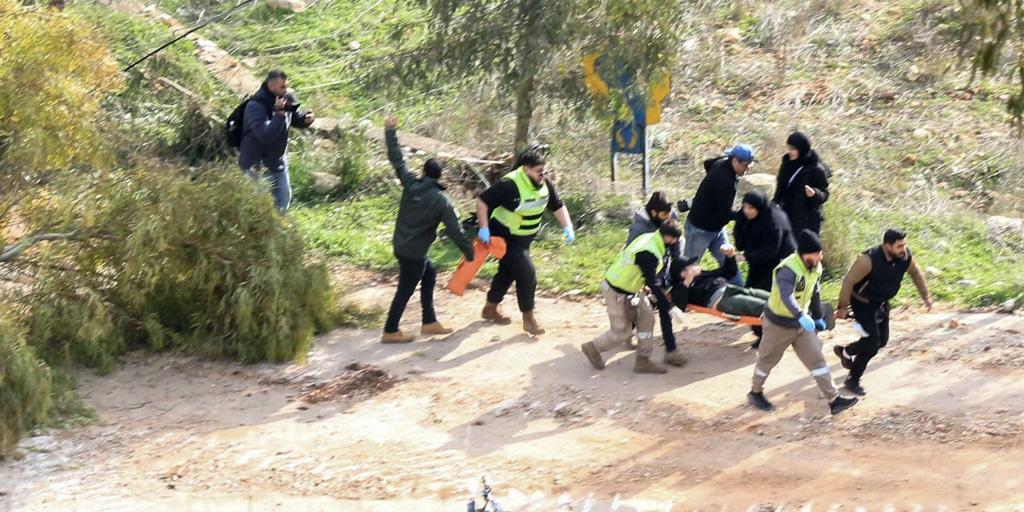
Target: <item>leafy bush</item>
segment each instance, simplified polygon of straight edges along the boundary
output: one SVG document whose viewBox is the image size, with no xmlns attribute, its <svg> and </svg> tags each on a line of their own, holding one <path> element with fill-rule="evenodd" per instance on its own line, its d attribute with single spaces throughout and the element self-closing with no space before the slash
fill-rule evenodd
<svg viewBox="0 0 1024 512">
<path fill-rule="evenodd" d="M 854 210 L 842 204 L 840 198 L 833 195 L 832 199 L 825 204 L 824 212 L 825 220 L 822 230 L 823 259 L 824 275 L 826 279 L 842 279 L 845 275 L 860 249 L 853 246 L 851 216 L 855 214 Z"/>
<path fill-rule="evenodd" d="M 121 88 L 120 75 L 99 33 L 83 19 L 51 10 L 27 10 L 14 0 L 0 0 L 0 75 L 0 139 L 0 158 L 3 162 L 3 172 L 11 172 L 20 179 L 19 169 L 33 174 L 71 165 L 95 165 L 108 160 L 106 152 L 99 150 L 105 139 L 95 120 L 99 118 L 103 95 L 94 91 L 112 92 Z M 4 189 L 13 183 L 5 180 Z"/>
<path fill-rule="evenodd" d="M 42 361 L 36 357 L 33 348 L 26 345 L 21 331 L 13 324 L 6 319 L 0 319 L 0 458 L 11 452 L 20 436 L 25 432 L 44 422 L 51 408 L 51 393 L 52 381 L 50 371 Z"/>
<path fill-rule="evenodd" d="M 70 218 L 87 219 L 81 242 L 52 245 L 35 254 L 43 264 L 25 300 L 30 339 L 54 362 L 80 361 L 109 371 L 117 355 L 133 344 L 158 350 L 177 348 L 207 356 L 228 356 L 245 362 L 290 360 L 305 353 L 317 328 L 327 326 L 331 291 L 326 269 L 322 264 L 305 262 L 304 242 L 273 209 L 266 189 L 234 172 L 208 172 L 191 181 L 166 170 L 113 173 L 96 185 L 89 204 L 72 204 Z M 52 217 L 53 198 L 30 213 L 30 222 Z"/>
</svg>

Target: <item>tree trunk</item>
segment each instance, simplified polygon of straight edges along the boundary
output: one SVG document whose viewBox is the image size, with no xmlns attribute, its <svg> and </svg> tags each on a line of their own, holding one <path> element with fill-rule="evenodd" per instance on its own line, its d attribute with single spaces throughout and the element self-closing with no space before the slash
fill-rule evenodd
<svg viewBox="0 0 1024 512">
<path fill-rule="evenodd" d="M 516 126 L 514 146 L 514 152 L 517 156 L 528 147 L 529 139 L 529 132 L 531 124 L 533 109 L 532 97 L 534 86 L 534 79 L 533 74 L 521 77 L 516 92 Z"/>
</svg>

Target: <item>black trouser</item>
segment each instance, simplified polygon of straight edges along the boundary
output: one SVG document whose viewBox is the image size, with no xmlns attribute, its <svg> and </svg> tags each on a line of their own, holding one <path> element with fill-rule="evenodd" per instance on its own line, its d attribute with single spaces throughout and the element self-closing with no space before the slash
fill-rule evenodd
<svg viewBox="0 0 1024 512">
<path fill-rule="evenodd" d="M 398 332 L 401 317 L 410 299 L 414 293 L 417 285 L 421 286 L 421 302 L 423 313 L 422 324 L 429 324 L 437 321 L 433 305 L 433 296 L 436 279 L 436 271 L 428 258 L 408 259 L 396 255 L 400 267 L 398 288 L 390 307 L 384 331 L 388 333 Z"/>
<path fill-rule="evenodd" d="M 675 351 L 677 347 L 673 329 L 672 319 L 668 310 L 663 310 L 659 308 L 658 311 L 660 324 L 666 349 L 667 352 Z"/>
<path fill-rule="evenodd" d="M 516 285 L 516 291 L 519 309 L 523 312 L 533 312 L 536 287 L 536 272 L 529 253 L 529 247 L 518 250 L 509 250 L 503 258 L 499 261 L 498 270 L 493 279 L 491 287 L 487 295 L 488 302 L 495 303 L 500 303 L 514 281 Z"/>
<path fill-rule="evenodd" d="M 772 279 L 774 267 L 748 266 L 748 277 L 746 283 L 746 287 L 750 289 L 757 289 L 770 292 L 772 284 Z M 762 326 L 751 326 L 751 330 L 760 342 L 763 334 Z"/>
<path fill-rule="evenodd" d="M 854 318 L 869 335 L 848 346 L 844 350 L 853 357 L 853 366 L 850 372 L 850 379 L 858 383 L 865 371 L 868 363 L 889 340 L 889 302 L 877 303 L 864 303 L 855 299 L 850 302 Z"/>
</svg>

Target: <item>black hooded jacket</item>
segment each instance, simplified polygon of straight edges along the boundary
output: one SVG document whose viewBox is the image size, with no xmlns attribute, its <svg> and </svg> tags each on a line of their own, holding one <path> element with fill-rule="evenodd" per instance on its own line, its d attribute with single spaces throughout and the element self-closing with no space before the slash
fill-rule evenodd
<svg viewBox="0 0 1024 512">
<path fill-rule="evenodd" d="M 737 251 L 743 253 L 748 265 L 747 287 L 767 290 L 771 289 L 771 279 L 773 271 L 783 259 L 796 250 L 796 245 L 793 233 L 786 215 L 778 205 L 770 203 L 765 195 L 759 192 L 751 192 L 744 196 L 743 201 L 758 209 L 758 216 L 752 220 L 748 220 L 742 212 L 738 213 L 734 233 L 734 239 Z"/>
<path fill-rule="evenodd" d="M 719 231 L 733 218 L 732 206 L 735 198 L 738 178 L 733 168 L 730 157 L 719 157 L 704 161 L 706 175 L 701 182 L 693 199 L 687 219 L 693 226 L 706 231 Z"/>
<path fill-rule="evenodd" d="M 788 216 L 793 232 L 798 233 L 805 228 L 820 234 L 823 221 L 823 205 L 829 199 L 828 182 L 831 172 L 820 160 L 815 151 L 811 149 L 798 160 L 792 162 L 788 155 L 783 156 L 777 178 L 777 186 L 772 201 L 779 205 Z M 806 197 L 805 186 L 813 187 L 817 193 L 812 197 Z"/>
</svg>

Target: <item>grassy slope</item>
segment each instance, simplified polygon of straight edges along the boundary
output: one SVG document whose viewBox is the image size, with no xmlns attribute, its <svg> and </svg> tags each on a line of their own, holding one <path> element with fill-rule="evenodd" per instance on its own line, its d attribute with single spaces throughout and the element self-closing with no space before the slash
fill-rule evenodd
<svg viewBox="0 0 1024 512">
<path fill-rule="evenodd" d="M 943 271 L 933 282 L 937 296 L 962 304 L 989 304 L 1021 293 L 1024 282 L 1022 253 L 988 239 L 982 223 L 985 214 L 1022 214 L 1024 179 L 1017 143 L 1005 123 L 1002 97 L 1008 86 L 982 81 L 966 91 L 967 75 L 946 70 L 955 60 L 956 11 L 937 0 L 860 1 L 822 0 L 811 2 L 783 0 L 749 3 L 742 19 L 733 20 L 727 2 L 699 1 L 690 10 L 683 60 L 674 74 L 674 90 L 662 124 L 654 128 L 654 186 L 684 197 L 694 190 L 701 174 L 698 161 L 737 140 L 752 142 L 768 154 L 756 172 L 773 173 L 787 132 L 795 128 L 808 132 L 832 169 L 840 217 L 833 224 L 850 229 L 847 253 L 872 245 L 884 227 L 897 224 L 911 231 L 920 262 Z M 235 54 L 253 56 L 256 68 L 284 66 L 292 71 L 297 89 L 317 87 L 302 96 L 321 111 L 379 118 L 384 108 L 401 112 L 407 127 L 418 132 L 488 149 L 502 148 L 511 120 L 505 104 L 490 95 L 487 87 L 416 91 L 397 99 L 360 88 L 355 79 L 361 68 L 389 54 L 388 22 L 418 14 L 396 0 L 319 1 L 300 14 L 274 12 L 261 4 L 208 31 Z M 349 202 L 311 206 L 294 214 L 314 244 L 377 269 L 390 269 L 391 198 L 371 197 Z M 555 144 L 559 178 L 568 195 L 585 198 L 617 191 L 633 192 L 637 182 L 628 170 L 622 183 L 612 186 L 603 177 L 607 164 L 604 128 L 594 122 L 569 122 L 554 108 L 538 111 L 537 135 Z M 542 287 L 593 290 L 624 226 L 597 224 L 581 232 L 580 247 L 558 252 L 558 245 L 540 244 L 536 256 L 578 257 L 570 272 L 540 264 Z M 162 0 L 163 7 L 185 17 L 197 11 L 182 0 Z M 366 230 L 336 221 L 358 212 Z M 740 28 L 743 41 L 735 44 L 724 42 L 731 27 Z M 319 37 L 313 44 L 268 50 L 304 40 Z M 974 289 L 955 285 L 962 278 L 980 282 Z M 455 258 L 447 246 L 439 257 L 450 264 Z M 348 49 L 350 40 L 362 43 L 358 53 Z M 437 113 L 443 113 L 446 123 L 436 123 Z"/>
</svg>

